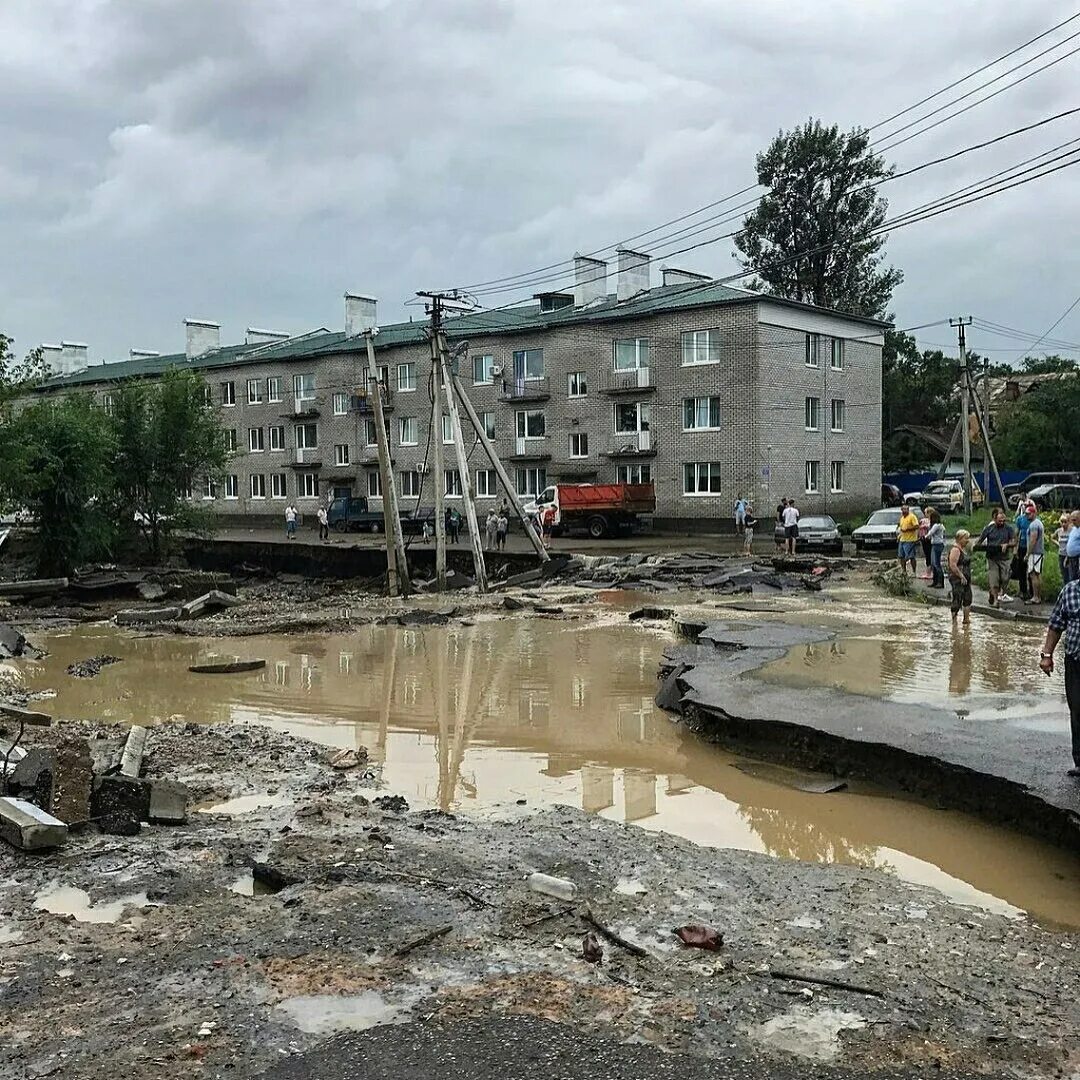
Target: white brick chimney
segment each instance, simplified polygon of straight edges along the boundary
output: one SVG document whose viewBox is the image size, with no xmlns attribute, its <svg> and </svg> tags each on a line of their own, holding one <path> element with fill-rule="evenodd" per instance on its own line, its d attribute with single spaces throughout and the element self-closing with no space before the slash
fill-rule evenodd
<svg viewBox="0 0 1080 1080">
<path fill-rule="evenodd" d="M 581 308 L 607 298 L 607 262 L 575 253 L 574 258 L 575 271 L 574 306 Z"/>
<path fill-rule="evenodd" d="M 60 375 L 65 373 L 63 369 L 62 348 L 60 344 L 42 344 L 40 348 L 44 361 L 46 369 L 50 375 Z"/>
<path fill-rule="evenodd" d="M 648 255 L 620 247 L 617 251 L 618 261 L 617 298 L 620 303 L 650 289 L 650 259 Z"/>
<path fill-rule="evenodd" d="M 714 280 L 707 275 L 665 266 L 661 266 L 662 280 L 663 286 L 709 282 Z"/>
<path fill-rule="evenodd" d="M 245 335 L 245 344 L 251 345 L 256 344 L 267 344 L 275 342 L 287 340 L 291 335 L 287 332 L 279 332 L 252 327 L 247 327 Z"/>
<path fill-rule="evenodd" d="M 345 338 L 353 338 L 359 336 L 369 330 L 377 330 L 377 298 L 360 294 L 346 293 L 344 297 L 345 315 Z"/>
<path fill-rule="evenodd" d="M 184 322 L 186 334 L 186 356 L 188 361 L 220 348 L 220 323 L 203 320 L 186 318 Z"/>
<path fill-rule="evenodd" d="M 61 341 L 61 362 L 64 375 L 87 369 L 89 365 L 88 356 L 88 344 L 79 342 Z"/>
</svg>

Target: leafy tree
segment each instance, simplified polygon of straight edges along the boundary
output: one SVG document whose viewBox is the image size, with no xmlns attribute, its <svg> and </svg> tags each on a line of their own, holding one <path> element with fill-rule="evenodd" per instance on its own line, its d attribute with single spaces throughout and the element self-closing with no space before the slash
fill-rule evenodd
<svg viewBox="0 0 1080 1080">
<path fill-rule="evenodd" d="M 19 393 L 28 387 L 43 380 L 47 374 L 43 351 L 39 348 L 30 351 L 21 361 L 17 360 L 12 350 L 12 339 L 0 333 L 0 408 L 8 403 Z"/>
<path fill-rule="evenodd" d="M 1077 460 L 1077 434 L 1080 430 L 1080 373 L 1070 377 L 1042 382 L 1018 400 L 998 412 L 994 445 L 999 465 L 1003 469 L 1053 470 L 1073 467 Z"/>
<path fill-rule="evenodd" d="M 171 368 L 156 383 L 130 381 L 119 386 L 113 394 L 111 427 L 116 444 L 116 485 L 113 495 L 118 521 L 137 527 L 146 539 L 152 559 L 159 559 L 168 540 L 178 530 L 205 529 L 210 518 L 186 497 L 208 476 L 213 480 L 220 479 L 226 459 L 225 443 L 215 410 L 206 401 L 203 380 L 192 372 Z"/>
<path fill-rule="evenodd" d="M 1024 374 L 1039 374 L 1075 371 L 1079 370 L 1076 360 L 1056 355 L 1040 357 L 1025 356 L 1022 361 L 1022 369 Z"/>
<path fill-rule="evenodd" d="M 734 240 L 742 266 L 759 274 L 752 286 L 778 296 L 870 317 L 882 317 L 903 274 L 895 268 L 882 266 L 885 236 L 874 234 L 886 219 L 887 203 L 873 186 L 893 173 L 881 157 L 870 152 L 868 132 L 858 129 L 846 134 L 811 119 L 804 125 L 778 135 L 757 160 L 757 180 L 769 190 L 745 219 Z"/>
</svg>

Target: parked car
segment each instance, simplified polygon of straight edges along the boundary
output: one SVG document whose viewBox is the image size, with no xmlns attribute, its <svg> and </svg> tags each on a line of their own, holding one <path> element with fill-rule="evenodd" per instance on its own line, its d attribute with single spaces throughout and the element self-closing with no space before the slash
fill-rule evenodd
<svg viewBox="0 0 1080 1080">
<path fill-rule="evenodd" d="M 1066 509 L 1070 510 L 1080 508 L 1080 484 L 1045 484 L 1028 490 L 1027 494 L 1029 499 L 1034 502 L 1039 510 L 1055 509 L 1060 510 Z"/>
<path fill-rule="evenodd" d="M 962 481 L 958 479 L 944 479 L 930 482 L 918 498 L 924 508 L 933 507 L 944 513 L 962 511 L 964 507 L 964 491 Z M 972 479 L 972 505 L 976 508 L 983 504 L 984 496 L 977 483 Z"/>
<path fill-rule="evenodd" d="M 903 499 L 902 493 L 896 485 L 883 483 L 881 486 L 881 506 L 886 508 L 899 506 Z"/>
<path fill-rule="evenodd" d="M 897 528 L 901 514 L 900 508 L 887 508 L 872 512 L 866 523 L 853 531 L 852 536 L 857 552 L 861 552 L 865 549 L 877 550 L 895 548 L 897 541 Z M 917 517 L 921 517 L 923 512 L 919 505 L 910 505 L 910 510 Z"/>
<path fill-rule="evenodd" d="M 1003 496 L 1008 506 L 1013 506 L 1020 495 L 1026 493 L 1030 495 L 1033 489 L 1041 486 L 1067 484 L 1074 485 L 1080 483 L 1080 473 L 1067 471 L 1031 472 L 1022 482 L 1003 485 Z"/>
<path fill-rule="evenodd" d="M 843 541 L 836 522 L 832 517 L 825 515 L 809 515 L 800 518 L 798 525 L 799 531 L 797 550 L 815 550 L 833 554 L 843 554 Z M 777 524 L 774 529 L 774 538 L 777 544 L 783 544 L 786 539 L 783 525 Z"/>
</svg>

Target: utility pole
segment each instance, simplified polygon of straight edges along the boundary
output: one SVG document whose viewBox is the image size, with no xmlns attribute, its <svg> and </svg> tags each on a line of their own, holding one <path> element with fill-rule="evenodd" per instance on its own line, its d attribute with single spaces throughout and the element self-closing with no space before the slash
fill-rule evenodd
<svg viewBox="0 0 1080 1080">
<path fill-rule="evenodd" d="M 384 533 L 387 556 L 388 578 L 388 590 L 390 595 L 408 595 L 410 591 L 410 578 L 401 529 L 396 483 L 390 459 L 388 439 L 382 400 L 382 390 L 378 378 L 374 349 L 374 331 L 370 329 L 364 333 L 367 354 L 368 382 L 373 403 L 384 520 Z"/>
<path fill-rule="evenodd" d="M 990 439 L 989 435 L 990 429 L 990 405 L 989 360 L 984 360 L 983 365 L 982 394 L 982 421 L 984 452 L 984 477 L 986 488 L 985 494 L 987 503 L 990 498 Z M 999 489 L 999 498 L 1001 493 Z"/>
<path fill-rule="evenodd" d="M 438 331 L 441 315 L 437 302 L 433 300 L 431 311 L 431 342 L 433 395 L 430 434 L 433 462 L 433 479 L 435 498 L 435 515 L 434 530 L 436 546 L 436 587 L 439 592 L 446 590 L 446 537 L 444 511 L 445 488 L 441 415 L 441 403 L 443 394 L 441 358 L 439 354 Z"/>
<path fill-rule="evenodd" d="M 960 361 L 961 396 L 961 415 L 960 419 L 963 457 L 964 513 L 969 516 L 972 512 L 971 446 L 969 425 L 971 390 L 966 346 L 965 329 L 972 321 L 972 316 L 951 318 L 948 323 L 957 329 Z"/>
</svg>

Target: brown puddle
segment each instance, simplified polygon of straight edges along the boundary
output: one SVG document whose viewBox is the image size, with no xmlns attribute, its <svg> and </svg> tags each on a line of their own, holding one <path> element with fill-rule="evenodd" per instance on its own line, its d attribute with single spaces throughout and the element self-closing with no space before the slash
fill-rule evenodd
<svg viewBox="0 0 1080 1080">
<path fill-rule="evenodd" d="M 364 626 L 349 634 L 214 640 L 133 636 L 112 626 L 83 627 L 42 637 L 51 654 L 43 662 L 18 662 L 28 689 L 55 688 L 58 696 L 46 706 L 59 717 L 264 723 L 337 747 L 366 746 L 382 768 L 387 790 L 404 795 L 412 804 L 477 814 L 526 798 L 530 806 L 558 802 L 653 830 L 675 833 L 705 845 L 740 848 L 794 859 L 876 866 L 907 880 L 931 885 L 961 902 L 1009 914 L 1025 911 L 1060 924 L 1080 926 L 1080 863 L 1048 845 L 964 816 L 884 796 L 864 788 L 828 794 L 811 794 L 735 769 L 737 760 L 688 734 L 653 705 L 658 661 L 667 637 L 626 624 L 622 615 L 603 622 L 504 619 L 463 627 L 408 629 Z M 844 641 L 843 659 L 796 650 L 768 674 L 795 683 L 836 676 L 830 665 L 852 662 L 870 692 L 904 693 L 903 660 L 892 674 L 867 675 L 868 657 L 885 655 L 884 641 L 865 646 Z M 266 670 L 231 676 L 198 676 L 186 666 L 213 653 L 266 658 Z M 925 659 L 913 656 L 917 671 L 938 681 L 912 693 L 949 695 L 948 656 L 940 657 L 933 642 Z M 104 651 L 124 658 L 89 680 L 72 679 L 63 671 L 70 662 Z M 1038 707 L 1056 708 L 1048 683 Z M 981 645 L 973 643 L 973 670 L 981 671 Z"/>
</svg>

